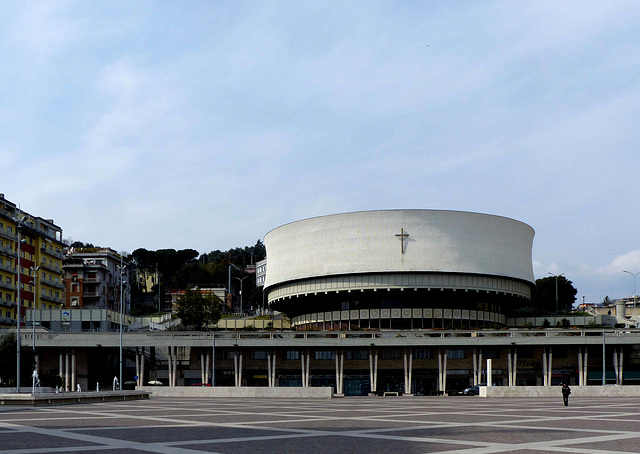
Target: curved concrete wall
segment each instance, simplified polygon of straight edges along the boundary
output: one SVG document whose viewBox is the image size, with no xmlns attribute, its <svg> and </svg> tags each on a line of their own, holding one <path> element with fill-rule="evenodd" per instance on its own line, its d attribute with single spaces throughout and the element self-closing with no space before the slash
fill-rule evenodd
<svg viewBox="0 0 640 454">
<path fill-rule="evenodd" d="M 286 224 L 271 231 L 265 236 L 268 262 L 265 288 L 295 280 L 335 275 L 392 272 L 443 272 L 502 276 L 534 283 L 531 254 L 534 230 L 526 224 L 509 218 L 478 213 L 434 210 L 389 210 L 347 213 L 318 217 Z M 399 237 L 401 231 L 408 236 Z"/>
</svg>

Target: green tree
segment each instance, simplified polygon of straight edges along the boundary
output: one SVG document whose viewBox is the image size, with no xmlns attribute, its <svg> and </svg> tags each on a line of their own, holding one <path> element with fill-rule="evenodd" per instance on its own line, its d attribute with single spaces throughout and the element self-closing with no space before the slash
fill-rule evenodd
<svg viewBox="0 0 640 454">
<path fill-rule="evenodd" d="M 557 276 L 550 276 L 536 280 L 536 286 L 533 293 L 532 302 L 533 307 L 539 310 L 556 313 L 556 279 L 557 277 L 558 299 L 558 312 L 570 311 L 576 300 L 577 291 L 573 286 L 571 281 L 564 276 L 561 275 Z"/>
<path fill-rule="evenodd" d="M 15 386 L 16 382 L 17 362 L 17 346 L 15 334 L 11 333 L 3 336 L 0 340 L 0 377 L 2 382 L 10 385 Z M 33 352 L 31 348 L 21 344 L 20 369 L 21 381 L 21 386 L 32 386 L 32 374 L 35 364 Z"/>
<path fill-rule="evenodd" d="M 207 325 L 216 324 L 221 317 L 221 302 L 215 295 L 211 294 L 203 295 L 197 287 L 193 289 L 188 288 L 183 295 L 178 298 L 178 305 L 177 316 L 181 319 L 182 323 L 185 328 L 192 326 L 195 330 L 200 331 Z"/>
</svg>

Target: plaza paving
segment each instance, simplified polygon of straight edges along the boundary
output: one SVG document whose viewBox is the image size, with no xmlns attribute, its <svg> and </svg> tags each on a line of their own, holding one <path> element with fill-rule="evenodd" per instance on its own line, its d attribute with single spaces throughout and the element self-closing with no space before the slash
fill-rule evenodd
<svg viewBox="0 0 640 454">
<path fill-rule="evenodd" d="M 27 454 L 63 452 L 78 453 L 223 453 L 227 454 L 308 453 L 427 453 L 444 452 L 453 454 L 508 453 L 521 454 L 551 452 L 595 454 L 640 452 L 640 399 L 573 398 L 565 408 L 559 395 L 556 399 L 485 399 L 477 397 L 413 397 L 341 398 L 322 400 L 260 399 L 198 399 L 154 398 L 142 401 L 84 404 L 34 408 L 0 407 L 0 453 L 20 453 Z"/>
</svg>

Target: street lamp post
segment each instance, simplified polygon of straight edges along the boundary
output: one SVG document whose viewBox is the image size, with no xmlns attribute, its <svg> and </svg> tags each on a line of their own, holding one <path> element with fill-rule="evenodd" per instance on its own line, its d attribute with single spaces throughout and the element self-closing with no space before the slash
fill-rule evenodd
<svg viewBox="0 0 640 454">
<path fill-rule="evenodd" d="M 637 315 L 636 293 L 636 276 L 640 274 L 640 272 L 634 273 L 625 270 L 625 271 L 622 272 L 629 274 L 633 276 L 634 282 L 633 300 L 634 304 L 634 311 Z"/>
<path fill-rule="evenodd" d="M 120 318 L 119 359 L 119 387 L 121 391 L 123 388 L 123 331 L 124 309 L 124 284 L 125 268 L 123 265 L 123 258 L 121 255 L 120 274 Z"/>
<path fill-rule="evenodd" d="M 21 234 L 22 228 L 20 219 L 18 219 L 17 230 L 18 235 L 17 252 L 18 255 L 17 260 L 17 296 L 16 319 L 16 337 L 17 351 L 16 349 L 17 359 L 16 382 L 16 392 L 20 394 L 20 382 L 21 378 L 20 373 L 21 361 L 21 335 L 20 331 L 21 321 L 21 264 L 21 247 L 22 241 Z"/>
<path fill-rule="evenodd" d="M 243 291 L 242 293 L 243 285 L 243 280 L 250 276 L 245 276 L 241 278 L 236 277 L 234 278 L 240 281 L 240 312 L 242 315 L 243 311 Z"/>
<path fill-rule="evenodd" d="M 564 272 L 559 275 L 555 275 L 551 273 L 547 273 L 550 275 L 555 277 L 555 314 L 557 317 L 559 307 L 558 286 L 558 279 L 559 277 L 564 275 Z"/>
<path fill-rule="evenodd" d="M 38 271 L 40 268 L 40 266 L 36 266 L 34 267 L 30 267 L 33 273 L 33 278 L 32 282 L 34 286 L 34 293 L 32 313 L 32 332 L 33 352 L 36 363 L 36 371 L 38 368 L 38 358 L 36 354 L 36 344 L 35 321 L 36 310 L 37 296 L 37 287 Z"/>
<path fill-rule="evenodd" d="M 17 223 L 16 227 L 17 233 L 17 294 L 16 323 L 16 360 L 17 364 L 16 373 L 16 393 L 20 393 L 20 384 L 21 378 L 20 374 L 21 362 L 21 334 L 20 330 L 21 324 L 21 246 L 24 241 L 22 238 L 22 223 L 27 216 L 20 217 L 20 214 L 12 219 Z"/>
</svg>

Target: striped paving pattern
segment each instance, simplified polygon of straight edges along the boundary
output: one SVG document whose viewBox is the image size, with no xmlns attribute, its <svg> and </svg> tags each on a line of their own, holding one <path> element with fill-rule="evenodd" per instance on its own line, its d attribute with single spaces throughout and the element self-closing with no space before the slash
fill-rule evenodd
<svg viewBox="0 0 640 454">
<path fill-rule="evenodd" d="M 198 399 L 154 398 L 144 401 L 86 404 L 40 408 L 0 407 L 0 453 L 34 454 L 62 452 L 77 453 L 191 453 L 259 454 L 276 453 L 448 453 L 452 454 L 529 453 L 559 453 L 602 454 L 640 452 L 640 399 L 573 398 L 565 408 L 559 395 L 557 399 L 484 399 L 477 397 L 408 397 L 350 398 L 318 400 L 266 399 Z"/>
</svg>

